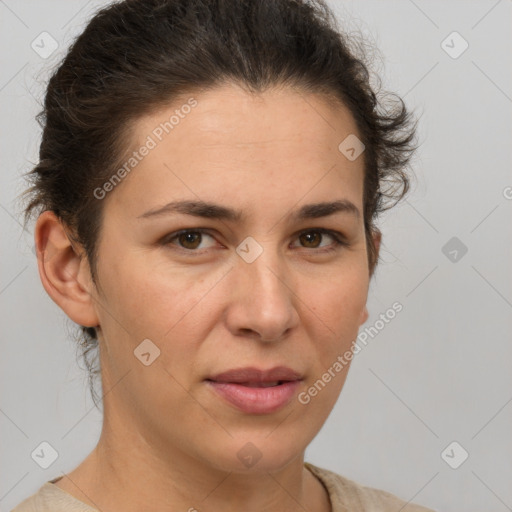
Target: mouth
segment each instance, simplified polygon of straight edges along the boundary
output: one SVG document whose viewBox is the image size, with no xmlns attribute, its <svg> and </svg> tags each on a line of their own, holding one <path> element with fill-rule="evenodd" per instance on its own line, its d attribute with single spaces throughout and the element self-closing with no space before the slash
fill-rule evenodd
<svg viewBox="0 0 512 512">
<path fill-rule="evenodd" d="M 273 382 L 240 382 L 235 384 L 237 384 L 248 387 L 257 388 L 261 388 L 274 387 L 290 381 L 275 381 Z M 213 381 L 211 382 L 215 382 L 217 381 Z"/>
<path fill-rule="evenodd" d="M 300 373 L 286 367 L 276 367 L 269 370 L 262 370 L 255 368 L 243 368 L 230 370 L 204 380 L 218 396 L 242 412 L 249 414 L 270 414 L 276 412 L 289 403 L 303 379 Z"/>
</svg>

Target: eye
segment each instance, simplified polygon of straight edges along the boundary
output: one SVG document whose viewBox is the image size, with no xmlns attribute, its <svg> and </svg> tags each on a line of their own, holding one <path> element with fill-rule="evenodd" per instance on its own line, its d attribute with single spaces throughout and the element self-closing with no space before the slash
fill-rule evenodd
<svg viewBox="0 0 512 512">
<path fill-rule="evenodd" d="M 337 232 L 321 228 L 316 228 L 300 232 L 297 239 L 303 244 L 302 247 L 309 249 L 316 249 L 316 252 L 324 253 L 334 251 L 338 249 L 342 246 L 348 246 L 342 234 Z M 195 229 L 186 229 L 173 233 L 162 240 L 162 245 L 177 245 L 179 249 L 183 249 L 190 253 L 196 252 L 200 254 L 200 249 L 206 249 L 214 247 L 215 243 L 209 247 L 200 247 L 202 241 L 204 236 L 208 237 L 214 240 L 214 237 L 205 230 L 201 228 Z M 319 245 L 326 237 L 330 238 L 335 242 L 325 245 Z"/>
<path fill-rule="evenodd" d="M 343 237 L 340 233 L 322 228 L 313 229 L 301 232 L 298 239 L 304 244 L 306 248 L 318 249 L 321 248 L 320 252 L 328 252 L 336 250 L 343 246 L 349 245 L 344 241 Z M 321 247 L 319 244 L 326 236 L 331 238 L 335 242 Z"/>
<path fill-rule="evenodd" d="M 178 242 L 180 247 L 190 251 L 195 251 L 199 246 L 204 236 L 209 237 L 213 239 L 214 238 L 202 229 L 196 229 L 194 230 L 183 230 L 173 234 L 166 238 L 161 242 L 165 245 L 172 244 L 170 245 L 175 245 L 171 242 L 176 239 Z"/>
</svg>

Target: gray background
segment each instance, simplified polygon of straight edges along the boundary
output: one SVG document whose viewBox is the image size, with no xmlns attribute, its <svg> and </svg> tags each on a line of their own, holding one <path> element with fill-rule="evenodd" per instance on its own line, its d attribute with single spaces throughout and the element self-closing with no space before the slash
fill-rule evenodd
<svg viewBox="0 0 512 512">
<path fill-rule="evenodd" d="M 397 300 L 405 309 L 372 339 L 355 359 L 337 406 L 307 452 L 307 460 L 369 486 L 377 487 L 441 511 L 512 511 L 512 307 L 511 252 L 512 175 L 511 171 L 512 99 L 512 1 L 436 1 L 416 0 L 340 2 L 330 1 L 348 29 L 362 32 L 378 46 L 385 61 L 375 63 L 375 70 L 383 77 L 385 89 L 398 92 L 421 117 L 419 134 L 421 146 L 414 163 L 416 177 L 407 200 L 384 216 L 380 224 L 384 234 L 383 259 L 370 289 L 368 327 Z M 90 400 L 85 373 L 77 363 L 71 323 L 45 293 L 38 276 L 31 226 L 23 232 L 16 197 L 26 186 L 20 176 L 36 162 L 40 131 L 34 119 L 48 73 L 97 7 L 107 2 L 0 0 L 1 76 L 0 80 L 1 128 L 0 224 L 2 243 L 0 274 L 1 331 L 0 416 L 0 510 L 6 512 L 46 481 L 74 468 L 93 448 L 100 434 L 101 416 Z M 44 440 L 60 453 L 54 464 L 44 471 L 31 459 L 31 452 Z M 46 60 L 31 49 L 31 42 L 43 31 L 49 31 L 60 47 Z M 441 456 L 446 447 L 456 440 L 470 455 L 458 469 L 452 469 Z M 450 57 L 440 45 L 455 30 L 470 44 L 459 58 Z M 441 249 L 454 236 L 469 249 L 465 255 L 445 255 Z M 447 453 L 452 465 L 460 461 L 461 447 Z M 453 38 L 447 42 L 457 51 L 461 44 Z"/>
</svg>

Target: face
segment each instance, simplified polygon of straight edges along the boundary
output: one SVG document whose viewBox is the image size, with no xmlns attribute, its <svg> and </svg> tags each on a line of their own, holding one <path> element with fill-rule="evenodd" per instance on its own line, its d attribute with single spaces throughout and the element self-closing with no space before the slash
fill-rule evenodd
<svg viewBox="0 0 512 512">
<path fill-rule="evenodd" d="M 352 345 L 365 319 L 369 274 L 363 217 L 363 157 L 350 161 L 337 148 L 349 134 L 358 134 L 348 109 L 317 96 L 300 94 L 290 89 L 275 89 L 254 97 L 230 84 L 186 98 L 135 122 L 132 151 L 151 147 L 124 179 L 105 195 L 102 231 L 98 247 L 98 283 L 93 303 L 100 327 L 102 377 L 105 391 L 115 386 L 104 398 L 105 419 L 117 425 L 118 436 L 137 434 L 160 453 L 179 454 L 226 471 L 268 471 L 281 468 L 302 453 L 328 417 L 346 379 L 349 363 L 341 369 L 335 363 Z M 167 133 L 161 127 L 178 109 L 179 113 Z M 247 456 L 260 460 L 251 468 Z"/>
</svg>

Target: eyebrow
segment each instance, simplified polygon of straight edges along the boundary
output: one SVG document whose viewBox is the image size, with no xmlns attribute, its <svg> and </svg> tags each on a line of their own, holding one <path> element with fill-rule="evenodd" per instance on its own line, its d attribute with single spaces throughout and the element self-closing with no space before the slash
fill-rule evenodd
<svg viewBox="0 0 512 512">
<path fill-rule="evenodd" d="M 234 222 L 238 222 L 245 219 L 244 213 L 218 204 L 197 200 L 193 201 L 187 200 L 181 201 L 173 201 L 159 208 L 149 210 L 137 217 L 142 219 L 158 217 L 175 213 L 189 215 L 203 218 L 223 220 Z M 348 200 L 344 199 L 334 201 L 309 204 L 303 206 L 295 212 L 292 216 L 295 220 L 303 220 L 320 218 L 340 213 L 347 213 L 358 218 L 361 216 L 360 211 L 355 204 Z"/>
</svg>

